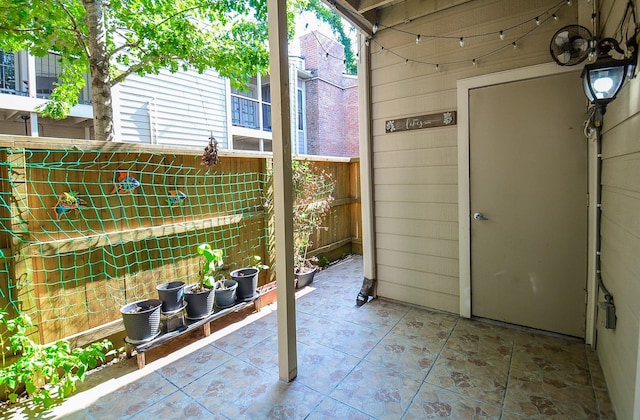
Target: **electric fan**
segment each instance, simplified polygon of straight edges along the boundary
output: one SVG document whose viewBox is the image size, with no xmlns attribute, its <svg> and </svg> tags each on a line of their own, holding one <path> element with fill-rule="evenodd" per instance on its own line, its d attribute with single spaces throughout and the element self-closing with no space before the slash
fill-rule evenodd
<svg viewBox="0 0 640 420">
<path fill-rule="evenodd" d="M 562 66 L 570 66 L 578 64 L 582 62 L 588 57 L 591 43 L 593 38 L 588 29 L 579 25 L 569 25 L 559 29 L 553 36 L 550 45 L 550 52 L 552 57 L 556 63 Z"/>
</svg>

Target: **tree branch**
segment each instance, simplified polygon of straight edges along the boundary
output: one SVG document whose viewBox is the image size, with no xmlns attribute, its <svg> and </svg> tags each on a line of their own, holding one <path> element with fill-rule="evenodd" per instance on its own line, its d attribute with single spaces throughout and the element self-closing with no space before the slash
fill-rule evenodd
<svg viewBox="0 0 640 420">
<path fill-rule="evenodd" d="M 73 25 L 71 31 L 76 34 L 76 38 L 81 46 L 88 60 L 91 56 L 89 49 L 85 42 L 86 35 L 81 31 L 77 22 L 75 18 L 68 9 L 61 1 L 57 0 L 56 3 L 60 6 L 71 21 Z"/>
<path fill-rule="evenodd" d="M 179 57 L 170 55 L 163 55 L 161 56 L 148 56 L 135 65 L 131 66 L 117 76 L 111 79 L 110 84 L 111 88 L 112 87 L 117 84 L 122 82 L 130 75 L 135 73 L 142 68 L 147 65 L 151 63 L 165 59 L 179 59 Z"/>
</svg>

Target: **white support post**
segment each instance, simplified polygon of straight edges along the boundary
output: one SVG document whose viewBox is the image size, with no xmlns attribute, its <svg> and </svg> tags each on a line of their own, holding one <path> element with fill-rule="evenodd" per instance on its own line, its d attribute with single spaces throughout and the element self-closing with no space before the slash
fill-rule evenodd
<svg viewBox="0 0 640 420">
<path fill-rule="evenodd" d="M 31 55 L 27 55 L 27 69 L 28 91 L 28 97 L 36 97 L 37 88 L 36 83 L 35 57 Z M 35 112 L 30 112 L 29 115 L 30 135 L 33 137 L 39 137 L 38 118 L 38 114 Z"/>
<path fill-rule="evenodd" d="M 272 99 L 273 157 L 273 171 L 276 259 L 277 309 L 279 372 L 280 379 L 290 383 L 297 375 L 297 360 L 293 246 L 293 194 L 291 160 L 291 138 L 288 61 L 286 0 L 268 0 L 268 18 Z"/>
</svg>

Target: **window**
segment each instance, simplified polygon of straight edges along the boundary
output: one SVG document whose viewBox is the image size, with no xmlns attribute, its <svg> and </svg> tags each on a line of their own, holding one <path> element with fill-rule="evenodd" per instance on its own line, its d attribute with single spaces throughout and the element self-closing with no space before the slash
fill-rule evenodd
<svg viewBox="0 0 640 420">
<path fill-rule="evenodd" d="M 245 91 L 239 91 L 235 89 L 231 88 L 231 104 L 232 126 L 242 127 L 265 131 L 272 131 L 271 116 L 271 100 L 269 79 L 266 77 L 253 77 L 247 90 Z M 260 112 L 262 116 L 260 120 Z"/>
<path fill-rule="evenodd" d="M 0 93 L 14 93 L 16 88 L 15 83 L 15 58 L 13 53 L 7 53 L 0 50 Z"/>
<path fill-rule="evenodd" d="M 58 74 L 62 71 L 62 67 L 59 61 L 57 54 L 50 53 L 42 57 L 35 57 L 36 89 L 36 95 L 40 98 L 49 98 L 58 80 Z M 79 95 L 79 102 L 81 103 L 90 104 L 90 83 L 88 75 L 86 73 L 84 76 L 85 81 L 85 85 Z"/>
<path fill-rule="evenodd" d="M 297 94 L 297 100 L 298 104 L 297 108 L 298 126 L 298 130 L 304 130 L 304 123 L 303 106 L 304 108 L 303 99 L 303 93 L 301 89 L 298 89 Z"/>
<path fill-rule="evenodd" d="M 262 96 L 263 128 L 264 131 L 272 131 L 271 109 L 271 105 L 270 84 L 264 84 L 261 90 Z"/>
</svg>

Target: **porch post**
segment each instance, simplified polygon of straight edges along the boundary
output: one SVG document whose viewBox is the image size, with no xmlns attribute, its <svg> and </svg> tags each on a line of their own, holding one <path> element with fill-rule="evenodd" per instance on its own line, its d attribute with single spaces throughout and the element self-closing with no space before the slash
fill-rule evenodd
<svg viewBox="0 0 640 420">
<path fill-rule="evenodd" d="M 33 98 L 37 97 L 37 92 L 36 79 L 37 81 L 35 66 L 35 57 L 31 55 L 27 55 L 27 70 L 28 92 L 28 96 Z M 30 112 L 29 115 L 30 135 L 33 137 L 39 137 L 38 116 L 37 112 Z"/>
<path fill-rule="evenodd" d="M 359 34 L 359 44 L 363 45 L 358 62 L 358 96 L 359 118 L 359 133 L 361 197 L 362 237 L 364 279 L 362 289 L 357 299 L 365 298 L 361 295 L 375 295 L 376 263 L 375 230 L 374 225 L 372 145 L 371 130 L 370 65 L 369 49 L 364 42 L 365 35 Z M 365 303 L 358 300 L 358 305 Z"/>
<path fill-rule="evenodd" d="M 293 196 L 291 158 L 290 92 L 288 68 L 288 61 L 286 0 L 268 0 L 268 18 L 272 107 L 272 125 L 274 202 L 276 259 L 277 312 L 279 378 L 290 383 L 297 375 L 297 360 L 293 248 Z"/>
</svg>

